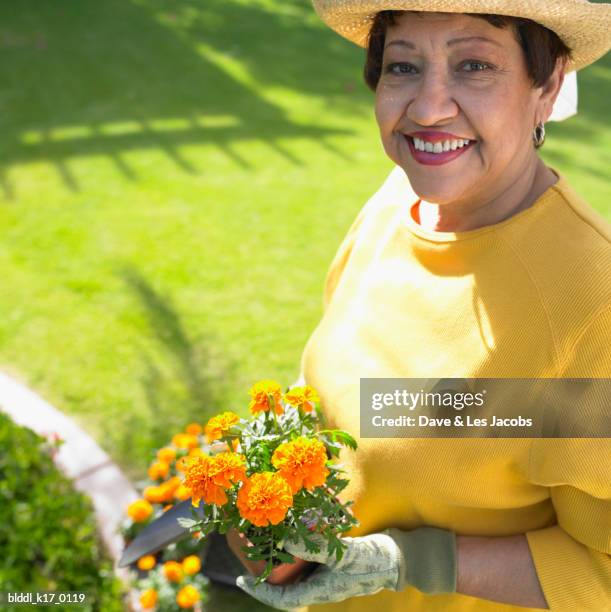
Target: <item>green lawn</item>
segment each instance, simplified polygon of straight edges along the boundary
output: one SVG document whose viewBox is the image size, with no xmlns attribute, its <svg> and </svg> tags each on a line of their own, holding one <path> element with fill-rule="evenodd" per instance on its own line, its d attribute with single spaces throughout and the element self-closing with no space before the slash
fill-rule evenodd
<svg viewBox="0 0 611 612">
<path fill-rule="evenodd" d="M 322 27 L 307 0 L 106 0 L 25 0 L 0 6 L 2 59 L 0 66 L 0 206 L 2 289 L 0 296 L 0 366 L 31 385 L 87 428 L 133 477 L 142 475 L 151 448 L 165 442 L 173 431 L 191 420 L 203 420 L 222 408 L 244 411 L 249 386 L 260 377 L 273 377 L 287 385 L 296 377 L 303 345 L 320 316 L 322 287 L 327 266 L 351 220 L 393 167 L 379 146 L 370 93 L 360 81 L 363 52 Z M 543 155 L 600 211 L 611 218 L 611 125 L 605 123 L 611 91 L 611 62 L 609 57 L 580 74 L 580 115 L 564 124 L 550 126 Z"/>
<path fill-rule="evenodd" d="M 379 145 L 371 108 L 372 96 L 359 81 L 363 53 L 321 26 L 307 0 L 138 0 L 119 2 L 29 0 L 0 7 L 1 79 L 0 203 L 2 287 L 0 294 L 0 364 L 77 418 L 132 475 L 141 474 L 150 447 L 167 440 L 170 431 L 193 419 L 202 420 L 222 407 L 243 410 L 249 385 L 260 377 L 274 377 L 287 384 L 296 377 L 302 347 L 320 315 L 322 285 L 327 265 L 352 218 L 392 167 Z M 598 210 L 611 217 L 611 126 L 603 124 L 611 91 L 611 61 L 607 58 L 580 74 L 580 116 L 550 128 L 544 155 Z"/>
</svg>

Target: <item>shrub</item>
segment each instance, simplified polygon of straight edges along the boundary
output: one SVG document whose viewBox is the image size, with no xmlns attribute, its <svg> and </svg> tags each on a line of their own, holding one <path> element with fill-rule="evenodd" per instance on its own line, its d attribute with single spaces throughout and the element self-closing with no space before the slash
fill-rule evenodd
<svg viewBox="0 0 611 612">
<path fill-rule="evenodd" d="M 27 429 L 16 425 L 5 415 L 0 412 L 0 581 L 3 591 L 81 591 L 87 594 L 85 610 L 118 611 L 122 609 L 120 583 L 113 575 L 111 562 L 104 557 L 97 537 L 96 526 L 91 504 L 86 496 L 74 490 L 71 482 L 57 471 L 44 439 Z"/>
</svg>

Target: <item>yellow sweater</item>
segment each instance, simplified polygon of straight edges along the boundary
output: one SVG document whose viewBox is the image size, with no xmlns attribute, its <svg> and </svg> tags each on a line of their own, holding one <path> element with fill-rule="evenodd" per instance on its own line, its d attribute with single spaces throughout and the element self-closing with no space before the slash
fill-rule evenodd
<svg viewBox="0 0 611 612">
<path fill-rule="evenodd" d="M 334 258 L 326 280 L 324 316 L 303 350 L 302 369 L 306 381 L 318 390 L 330 424 L 359 434 L 359 377 L 611 377 L 611 226 L 573 192 L 562 178 L 530 208 L 496 225 L 458 233 L 426 231 L 411 218 L 409 206 L 417 200 L 399 167 L 361 211 Z M 428 524 L 466 535 L 499 536 L 526 533 L 543 591 L 552 610 L 611 610 L 611 431 L 608 439 L 359 439 L 359 450 L 342 454 L 352 481 L 342 497 L 355 500 L 354 510 L 361 524 L 351 535 L 362 535 L 393 527 L 409 529 Z M 311 612 L 464 612 L 514 612 L 527 610 L 459 594 L 428 596 L 410 587 L 401 593 L 388 591 L 335 604 L 310 607 Z"/>
</svg>

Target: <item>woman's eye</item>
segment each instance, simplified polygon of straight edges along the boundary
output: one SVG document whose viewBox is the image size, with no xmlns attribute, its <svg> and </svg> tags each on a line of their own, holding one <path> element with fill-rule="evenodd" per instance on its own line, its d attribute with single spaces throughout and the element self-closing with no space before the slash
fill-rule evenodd
<svg viewBox="0 0 611 612">
<path fill-rule="evenodd" d="M 389 63 L 385 68 L 385 72 L 390 74 L 397 75 L 414 74 L 418 71 L 414 66 L 408 63 Z"/>
<path fill-rule="evenodd" d="M 479 72 L 491 69 L 492 67 L 491 65 L 480 61 L 470 60 L 462 64 L 462 69 L 468 72 Z"/>
</svg>

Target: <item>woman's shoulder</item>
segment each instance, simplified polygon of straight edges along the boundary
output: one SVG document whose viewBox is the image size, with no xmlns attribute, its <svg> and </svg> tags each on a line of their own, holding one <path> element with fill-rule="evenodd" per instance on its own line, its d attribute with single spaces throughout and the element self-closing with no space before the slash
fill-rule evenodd
<svg viewBox="0 0 611 612">
<path fill-rule="evenodd" d="M 563 176 L 559 176 L 558 181 L 545 192 L 531 208 L 516 217 L 517 222 L 504 227 L 503 236 L 521 256 L 522 260 L 535 270 L 548 276 L 561 275 L 572 281 L 590 278 L 601 277 L 611 281 L 611 223 L 581 197 Z"/>
<path fill-rule="evenodd" d="M 552 195 L 569 211 L 572 218 L 567 219 L 565 231 L 579 232 L 584 238 L 589 237 L 588 242 L 599 243 L 601 247 L 611 248 L 611 223 L 583 198 L 576 191 L 565 177 L 559 175 L 559 180 L 550 190 Z"/>
<path fill-rule="evenodd" d="M 546 191 L 541 201 L 534 205 L 532 214 L 524 216 L 520 223 L 513 226 L 504 236 L 534 284 L 556 340 L 559 355 L 567 354 L 586 330 L 600 325 L 601 317 L 611 309 L 611 224 L 578 194 L 564 177 L 560 176 L 558 182 Z M 605 331 L 606 343 L 610 340 L 611 328 Z"/>
</svg>

